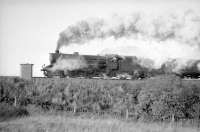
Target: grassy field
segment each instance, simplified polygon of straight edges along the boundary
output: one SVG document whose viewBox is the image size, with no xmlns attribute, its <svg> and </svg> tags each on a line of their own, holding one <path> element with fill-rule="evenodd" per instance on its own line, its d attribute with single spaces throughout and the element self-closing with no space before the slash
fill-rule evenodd
<svg viewBox="0 0 200 132">
<path fill-rule="evenodd" d="M 182 80 L 175 76 L 170 76 L 159 76 L 155 78 L 140 80 L 108 80 L 80 79 L 34 78 L 30 81 L 23 80 L 19 78 L 0 78 L 0 132 L 123 132 L 194 132 L 199 132 L 200 120 L 200 80 Z M 88 112 L 84 113 L 79 113 L 80 108 L 84 108 Z M 98 111 L 100 113 L 105 112 L 105 115 L 97 115 Z M 67 108 L 73 108 L 71 112 L 67 111 Z M 165 122 L 176 121 L 172 123 L 167 123 Z M 121 115 L 119 116 L 113 116 L 113 114 Z"/>
<path fill-rule="evenodd" d="M 3 122 L 0 123 L 0 131 L 3 132 L 199 132 L 200 130 L 199 128 L 186 125 L 183 125 L 179 123 L 175 125 L 176 124 L 156 123 L 151 123 L 133 122 L 123 121 L 115 119 L 98 119 L 74 117 L 68 117 L 60 115 L 39 115 L 37 116 L 36 116 L 20 118 L 14 120 Z"/>
</svg>

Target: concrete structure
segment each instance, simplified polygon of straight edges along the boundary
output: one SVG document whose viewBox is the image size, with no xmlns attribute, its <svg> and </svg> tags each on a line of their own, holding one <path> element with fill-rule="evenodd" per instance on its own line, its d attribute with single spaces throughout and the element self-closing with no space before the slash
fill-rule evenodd
<svg viewBox="0 0 200 132">
<path fill-rule="evenodd" d="M 32 70 L 33 64 L 25 63 L 27 64 L 21 64 L 21 73 L 20 77 L 24 79 L 27 79 L 28 80 L 32 78 Z"/>
</svg>

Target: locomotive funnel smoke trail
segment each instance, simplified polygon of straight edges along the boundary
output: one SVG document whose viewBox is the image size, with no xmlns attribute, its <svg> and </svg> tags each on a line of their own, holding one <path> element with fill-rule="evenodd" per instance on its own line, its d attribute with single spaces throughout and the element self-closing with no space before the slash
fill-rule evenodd
<svg viewBox="0 0 200 132">
<path fill-rule="evenodd" d="M 200 46 L 200 16 L 197 16 L 193 11 L 189 10 L 182 14 L 182 16 L 178 15 L 164 15 L 166 16 L 152 18 L 152 16 L 148 16 L 144 14 L 142 15 L 138 13 L 131 15 L 127 17 L 121 17 L 116 15 L 111 18 L 111 20 L 103 19 L 92 19 L 84 20 L 80 21 L 75 24 L 68 27 L 62 32 L 60 34 L 57 45 L 57 51 L 63 46 L 67 46 L 71 44 L 83 44 L 96 39 L 103 39 L 111 37 L 118 39 L 124 37 L 129 38 L 133 38 L 137 39 L 138 36 L 142 36 L 147 39 L 152 39 L 159 42 L 161 41 L 163 42 L 169 40 L 173 40 L 179 43 L 183 43 L 191 45 L 195 45 Z"/>
<path fill-rule="evenodd" d="M 57 51 L 63 46 L 69 46 L 72 44 L 90 46 L 90 42 L 93 45 L 101 40 L 102 44 L 99 46 L 103 53 L 107 54 L 111 53 L 123 55 L 136 56 L 140 58 L 146 58 L 154 61 L 144 60 L 144 59 L 139 62 L 142 65 L 149 68 L 160 68 L 164 65 L 172 71 L 175 72 L 179 72 L 180 70 L 190 66 L 189 65 L 190 60 L 194 61 L 200 59 L 200 16 L 191 10 L 187 10 L 181 14 L 169 14 L 161 16 L 150 16 L 143 14 L 136 13 L 132 15 L 124 17 L 115 15 L 110 19 L 89 19 L 80 21 L 75 24 L 68 27 L 63 31 L 60 34 L 57 45 Z"/>
</svg>

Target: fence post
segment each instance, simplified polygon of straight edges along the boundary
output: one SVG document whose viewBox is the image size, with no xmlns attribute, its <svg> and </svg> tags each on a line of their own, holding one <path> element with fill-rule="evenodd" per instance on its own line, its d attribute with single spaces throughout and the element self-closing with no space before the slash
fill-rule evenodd
<svg viewBox="0 0 200 132">
<path fill-rule="evenodd" d="M 17 104 L 17 97 L 15 95 L 14 100 L 14 105 L 16 108 Z"/>
<path fill-rule="evenodd" d="M 127 108 L 126 110 L 126 114 L 125 112 L 126 116 L 126 121 L 129 117 L 129 112 Z"/>
</svg>

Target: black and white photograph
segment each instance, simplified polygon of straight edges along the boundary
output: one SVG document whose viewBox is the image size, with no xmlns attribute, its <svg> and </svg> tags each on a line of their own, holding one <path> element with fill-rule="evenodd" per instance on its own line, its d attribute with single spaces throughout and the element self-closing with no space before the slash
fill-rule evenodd
<svg viewBox="0 0 200 132">
<path fill-rule="evenodd" d="M 200 132 L 200 0 L 0 0 L 0 132 Z"/>
</svg>

